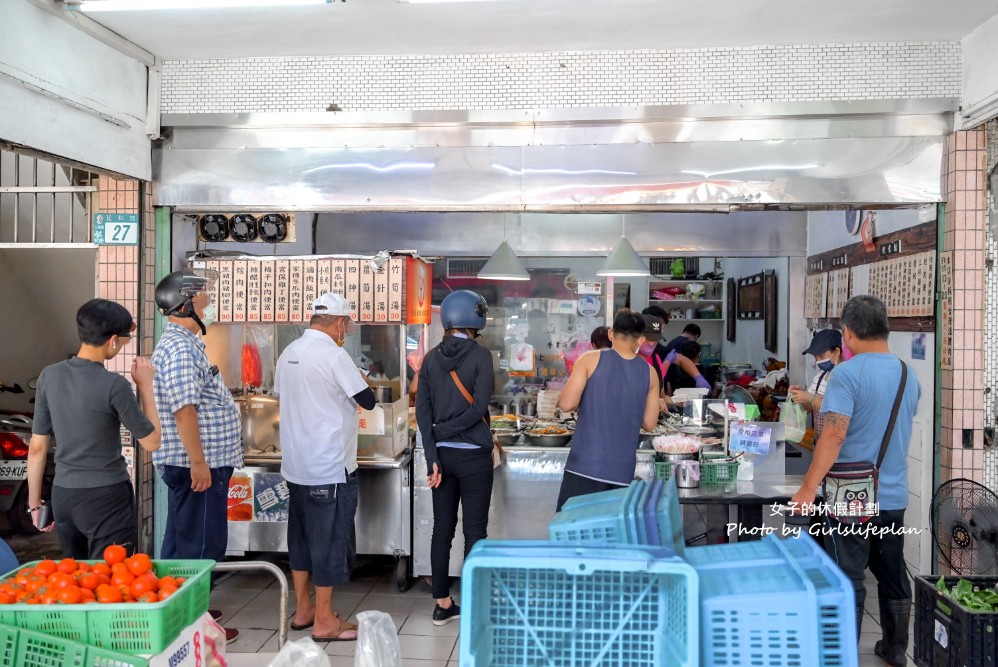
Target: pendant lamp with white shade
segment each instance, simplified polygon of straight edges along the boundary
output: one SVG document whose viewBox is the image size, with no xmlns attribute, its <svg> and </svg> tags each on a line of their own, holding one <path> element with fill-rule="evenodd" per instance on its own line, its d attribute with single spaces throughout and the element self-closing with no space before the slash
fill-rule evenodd
<svg viewBox="0 0 998 667">
<path fill-rule="evenodd" d="M 602 266 L 597 272 L 597 276 L 616 277 L 638 277 L 650 275 L 650 270 L 625 237 L 624 221 L 622 219 L 622 234 L 620 239 L 611 251 Z"/>
<path fill-rule="evenodd" d="M 506 240 L 506 223 L 504 218 L 504 239 L 477 275 L 479 279 L 494 280 L 516 280 L 521 281 L 530 280 L 530 276 L 523 263 L 514 252 Z"/>
</svg>

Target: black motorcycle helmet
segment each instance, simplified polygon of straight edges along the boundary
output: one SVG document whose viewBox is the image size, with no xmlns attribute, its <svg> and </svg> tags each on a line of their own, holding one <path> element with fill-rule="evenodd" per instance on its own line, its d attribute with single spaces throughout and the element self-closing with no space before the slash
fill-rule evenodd
<svg viewBox="0 0 998 667">
<path fill-rule="evenodd" d="M 181 318 L 191 318 L 197 323 L 201 330 L 202 334 L 206 334 L 206 327 L 197 314 L 192 301 L 194 297 L 203 292 L 211 292 L 216 284 L 218 276 L 217 272 L 204 269 L 184 269 L 170 274 L 161 280 L 155 290 L 155 298 L 157 306 L 163 315 Z"/>
</svg>

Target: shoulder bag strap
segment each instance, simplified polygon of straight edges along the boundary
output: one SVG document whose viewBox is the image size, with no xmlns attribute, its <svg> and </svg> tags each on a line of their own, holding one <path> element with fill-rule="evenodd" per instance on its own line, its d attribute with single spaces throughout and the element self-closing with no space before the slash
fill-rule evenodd
<svg viewBox="0 0 998 667">
<path fill-rule="evenodd" d="M 463 396 L 468 402 L 468 403 L 473 405 L 473 398 L 472 396 L 465 387 L 459 378 L 455 370 L 451 370 L 450 374 L 455 384 Z M 487 419 L 483 416 L 482 420 L 491 432 L 491 427 Z M 501 455 L 503 450 L 499 443 L 494 441 L 493 443 L 498 449 Z"/>
<path fill-rule="evenodd" d="M 905 363 L 899 359 L 901 366 L 901 377 L 900 384 L 893 406 L 890 418 L 881 446 L 876 465 L 878 471 L 885 457 L 888 446 L 893 433 L 901 402 L 906 388 L 907 372 L 907 367 Z"/>
</svg>

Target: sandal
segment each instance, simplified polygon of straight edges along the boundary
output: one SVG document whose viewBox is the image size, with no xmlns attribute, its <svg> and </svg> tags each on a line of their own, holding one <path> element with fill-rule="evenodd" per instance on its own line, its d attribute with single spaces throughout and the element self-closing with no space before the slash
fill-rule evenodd
<svg viewBox="0 0 998 667">
<path fill-rule="evenodd" d="M 356 641 L 358 637 L 358 632 L 356 627 L 345 627 L 353 624 L 343 624 L 337 633 L 333 635 L 320 636 L 313 634 L 311 637 L 314 642 L 330 641 Z"/>
<path fill-rule="evenodd" d="M 314 618 L 313 620 L 303 624 L 298 624 L 291 620 L 289 626 L 291 630 L 296 631 L 305 630 L 314 626 Z"/>
</svg>

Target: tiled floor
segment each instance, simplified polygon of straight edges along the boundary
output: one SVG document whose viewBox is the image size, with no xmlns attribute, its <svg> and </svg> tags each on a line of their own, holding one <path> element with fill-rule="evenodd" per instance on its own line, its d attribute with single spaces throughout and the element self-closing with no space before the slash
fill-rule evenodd
<svg viewBox="0 0 998 667">
<path fill-rule="evenodd" d="M 438 628 L 431 623 L 431 615 L 434 604 L 427 586 L 418 581 L 407 593 L 400 594 L 395 588 L 392 564 L 375 561 L 356 571 L 354 580 L 334 591 L 334 605 L 340 616 L 356 622 L 355 615 L 361 611 L 375 609 L 391 613 L 399 633 L 399 641 L 404 667 L 457 667 L 459 620 Z M 240 638 L 227 648 L 230 664 L 238 667 L 249 662 L 249 656 L 238 657 L 240 653 L 272 653 L 277 651 L 278 587 L 271 575 L 232 574 L 221 579 L 212 594 L 211 607 L 223 610 L 222 624 L 240 629 Z M 880 635 L 875 583 L 868 581 L 867 612 L 859 644 L 859 667 L 883 667 L 884 663 L 874 655 L 873 648 Z M 356 642 L 333 642 L 323 644 L 333 667 L 353 667 Z M 288 632 L 288 638 L 293 640 L 308 635 L 310 631 Z M 293 593 L 289 599 L 289 615 L 294 610 Z M 452 588 L 456 598 L 460 586 L 456 581 Z M 912 642 L 909 644 L 909 664 L 914 664 L 910 654 Z"/>
<path fill-rule="evenodd" d="M 380 610 L 391 614 L 399 633 L 399 643 L 404 667 L 457 667 L 459 620 L 438 628 L 430 622 L 434 603 L 427 586 L 418 581 L 407 593 L 399 594 L 394 582 L 394 568 L 391 562 L 375 561 L 355 571 L 353 581 L 334 590 L 334 607 L 340 616 L 356 623 L 356 613 L 367 610 Z M 223 610 L 222 624 L 240 630 L 240 638 L 226 648 L 232 667 L 240 667 L 239 653 L 272 653 L 277 651 L 277 635 L 279 587 L 271 575 L 232 574 L 220 579 L 211 596 L 211 607 Z M 353 667 L 356 642 L 331 642 L 323 644 L 333 667 Z M 310 631 L 288 631 L 288 640 L 309 636 Z M 292 613 L 295 607 L 293 593 L 289 593 L 288 614 Z M 452 588 L 456 598 L 460 588 L 457 581 Z"/>
</svg>

